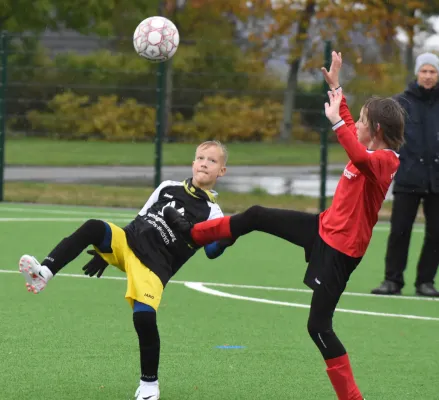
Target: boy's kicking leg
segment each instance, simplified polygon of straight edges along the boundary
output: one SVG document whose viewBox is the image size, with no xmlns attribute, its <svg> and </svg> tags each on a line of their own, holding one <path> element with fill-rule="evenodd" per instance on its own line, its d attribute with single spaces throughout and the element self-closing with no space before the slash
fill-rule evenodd
<svg viewBox="0 0 439 400">
<path fill-rule="evenodd" d="M 230 217 L 224 217 L 190 225 L 184 217 L 173 209 L 168 211 L 165 208 L 164 215 L 165 219 L 171 228 L 187 234 L 188 238 L 200 246 L 222 239 L 235 239 L 252 231 L 262 231 L 282 238 L 290 242 L 303 247 L 307 250 L 312 248 L 318 234 L 317 216 L 290 210 L 282 210 L 253 206 L 244 212 Z M 327 372 L 339 400 L 363 400 L 362 396 L 354 380 L 348 356 L 344 347 L 332 329 L 332 320 L 334 311 L 345 286 L 328 291 L 325 286 L 320 286 L 315 289 L 313 296 L 307 330 L 321 352 L 327 365 Z M 341 278 L 341 282 L 347 282 L 351 271 L 357 264 L 341 269 L 345 272 Z M 340 255 L 343 260 L 346 256 Z"/>
<path fill-rule="evenodd" d="M 198 245 L 205 245 L 223 239 L 236 239 L 240 236 L 247 234 L 253 231 L 265 232 L 284 239 L 306 249 L 311 247 L 317 234 L 318 229 L 317 220 L 317 215 L 291 210 L 268 208 L 260 206 L 252 206 L 244 212 L 230 216 L 219 218 L 198 223 L 193 226 L 174 208 L 170 207 L 166 207 L 164 211 L 164 218 L 170 227 L 186 235 L 188 240 L 193 242 Z"/>
<path fill-rule="evenodd" d="M 90 245 L 94 245 L 105 250 L 105 247 L 109 247 L 111 243 L 111 230 L 108 224 L 101 220 L 91 219 L 86 222 L 71 235 L 63 239 L 48 255 L 43 261 L 42 265 L 33 257 L 29 255 L 23 255 L 19 262 L 19 269 L 25 278 L 28 291 L 31 291 L 36 294 L 43 290 L 50 279 L 66 265 L 76 258 L 82 251 Z M 95 262 L 106 264 L 99 256 L 95 256 Z"/>
</svg>

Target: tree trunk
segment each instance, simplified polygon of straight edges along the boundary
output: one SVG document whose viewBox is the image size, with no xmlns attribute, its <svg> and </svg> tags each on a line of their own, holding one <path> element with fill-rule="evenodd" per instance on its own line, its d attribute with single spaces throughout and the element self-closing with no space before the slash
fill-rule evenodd
<svg viewBox="0 0 439 400">
<path fill-rule="evenodd" d="M 165 110 L 165 115 L 164 140 L 169 139 L 170 132 L 172 131 L 172 114 L 173 96 L 172 98 L 173 90 L 173 58 L 167 61 L 166 77 Z M 161 15 L 168 16 L 175 24 L 181 35 L 180 27 L 178 21 L 178 14 L 183 11 L 186 5 L 187 1 L 185 0 L 161 0 L 160 5 Z"/>
<path fill-rule="evenodd" d="M 385 62 L 390 63 L 394 60 L 395 44 L 395 38 L 396 28 L 394 24 L 393 17 L 395 9 L 392 4 L 386 3 L 386 10 L 387 18 L 383 21 L 384 27 L 383 37 L 384 41 L 382 48 L 382 55 Z"/>
<path fill-rule="evenodd" d="M 166 71 L 166 87 L 165 100 L 166 98 L 165 105 L 165 116 L 164 138 L 162 139 L 167 140 L 169 137 L 170 133 L 172 129 L 172 107 L 173 101 L 172 97 L 173 91 L 173 67 L 172 58 L 167 61 L 168 65 Z"/>
<path fill-rule="evenodd" d="M 295 100 L 298 83 L 298 75 L 304 47 L 307 37 L 308 30 L 311 20 L 315 13 L 316 9 L 316 0 L 307 0 L 306 3 L 305 10 L 302 12 L 298 21 L 298 29 L 296 37 L 295 56 L 290 64 L 287 86 L 284 98 L 284 109 L 282 125 L 280 131 L 279 140 L 282 142 L 290 141 L 293 137 L 292 132 L 293 127 L 292 120 L 295 104 Z"/>
<path fill-rule="evenodd" d="M 414 49 L 414 26 L 412 25 L 407 29 L 408 39 L 407 46 L 405 52 L 405 61 L 408 74 L 407 75 L 407 83 L 408 83 L 413 79 L 414 71 L 414 59 L 413 55 Z M 415 10 L 413 10 L 410 16 L 412 18 L 416 17 L 415 16 Z"/>
<path fill-rule="evenodd" d="M 297 89 L 298 81 L 298 76 L 300 65 L 300 59 L 295 59 L 290 65 L 288 76 L 287 86 L 286 91 L 284 97 L 284 107 L 282 127 L 280 138 L 280 142 L 287 142 L 291 140 L 292 136 L 292 120 L 293 114 L 295 107 L 295 98 Z"/>
</svg>

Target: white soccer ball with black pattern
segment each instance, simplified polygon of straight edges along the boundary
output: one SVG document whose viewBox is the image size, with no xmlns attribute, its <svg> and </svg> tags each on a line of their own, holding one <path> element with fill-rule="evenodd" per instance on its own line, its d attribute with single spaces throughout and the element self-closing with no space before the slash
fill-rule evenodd
<svg viewBox="0 0 439 400">
<path fill-rule="evenodd" d="M 140 56 L 144 57 L 153 62 L 163 62 L 168 60 L 176 53 L 179 43 L 179 33 L 173 22 L 163 17 L 157 16 L 153 16 L 142 21 L 137 27 L 133 36 L 133 42 L 135 50 Z"/>
</svg>

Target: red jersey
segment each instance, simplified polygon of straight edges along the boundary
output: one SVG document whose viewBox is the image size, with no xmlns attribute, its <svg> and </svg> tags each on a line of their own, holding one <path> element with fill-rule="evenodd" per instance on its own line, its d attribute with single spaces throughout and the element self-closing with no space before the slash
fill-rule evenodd
<svg viewBox="0 0 439 400">
<path fill-rule="evenodd" d="M 370 151 L 358 141 L 355 126 L 344 96 L 339 110 L 342 121 L 333 127 L 337 135 L 338 140 L 345 150 L 350 160 L 346 166 L 336 189 L 332 204 L 329 208 L 320 214 L 319 221 L 319 233 L 322 239 L 331 247 L 351 257 L 361 257 L 365 253 L 371 238 L 373 228 L 378 219 L 378 214 L 394 176 L 399 166 L 398 154 L 391 150 L 382 150 Z"/>
</svg>

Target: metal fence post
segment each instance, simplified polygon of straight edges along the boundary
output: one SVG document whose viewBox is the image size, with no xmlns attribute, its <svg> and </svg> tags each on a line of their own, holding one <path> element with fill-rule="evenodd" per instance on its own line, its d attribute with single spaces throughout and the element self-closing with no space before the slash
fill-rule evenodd
<svg viewBox="0 0 439 400">
<path fill-rule="evenodd" d="M 328 131 L 327 127 L 323 123 L 320 138 L 320 208 L 320 213 L 326 209 L 326 190 L 328 155 Z M 329 70 L 331 62 L 331 42 L 326 40 L 324 51 L 324 60 L 325 68 Z M 322 87 L 323 98 L 326 98 L 326 94 L 328 87 L 324 80 Z"/>
<path fill-rule="evenodd" d="M 157 74 L 158 78 L 157 83 L 157 95 L 156 118 L 155 154 L 155 175 L 154 180 L 155 188 L 159 186 L 161 182 L 162 156 L 162 144 L 165 131 L 166 117 L 166 84 L 167 66 L 167 62 L 162 62 L 158 64 Z"/>
<path fill-rule="evenodd" d="M 6 121 L 6 95 L 7 73 L 7 43 L 8 39 L 7 32 L 2 32 L 0 36 L 1 48 L 1 76 L 0 99 L 0 201 L 4 201 L 4 171 L 5 149 Z"/>
</svg>

